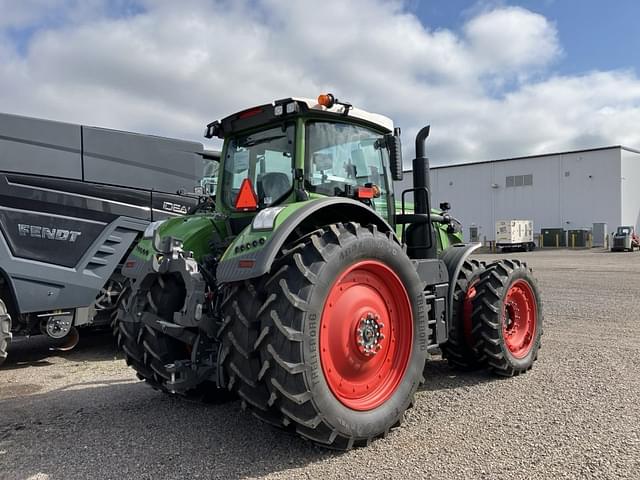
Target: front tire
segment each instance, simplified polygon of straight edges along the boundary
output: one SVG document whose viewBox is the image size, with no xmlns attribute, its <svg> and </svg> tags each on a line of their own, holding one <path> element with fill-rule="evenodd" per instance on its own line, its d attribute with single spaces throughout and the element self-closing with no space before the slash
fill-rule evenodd
<svg viewBox="0 0 640 480">
<path fill-rule="evenodd" d="M 116 322 L 116 330 L 118 345 L 124 351 L 127 364 L 135 370 L 138 377 L 155 389 L 167 393 L 171 393 L 167 383 L 172 378 L 165 366 L 180 360 L 187 360 L 192 357 L 187 345 L 177 339 L 141 323 L 139 318 L 130 318 L 137 313 L 150 312 L 172 323 L 174 313 L 182 307 L 186 294 L 184 284 L 174 275 L 169 276 L 159 276 L 148 291 L 137 293 L 143 297 L 125 300 L 121 305 Z M 183 396 L 196 399 L 210 400 L 210 395 L 218 390 L 213 382 L 205 382 L 192 389 L 179 394 Z"/>
<path fill-rule="evenodd" d="M 270 404 L 278 409 L 299 435 L 326 447 L 342 450 L 367 444 L 401 423 L 405 411 L 413 404 L 415 392 L 422 381 L 428 335 L 426 328 L 426 308 L 421 282 L 411 262 L 393 236 L 379 232 L 375 226 L 366 227 L 350 223 L 331 225 L 311 234 L 282 255 L 272 269 L 273 275 L 265 284 L 265 301 L 260 309 L 261 333 L 257 341 L 263 363 L 264 378 L 271 395 Z"/>
<path fill-rule="evenodd" d="M 530 370 L 537 359 L 543 331 L 543 311 L 537 282 L 526 264 L 516 260 L 502 260 L 489 265 L 481 276 L 476 288 L 477 294 L 473 301 L 473 336 L 477 340 L 476 347 L 477 352 L 486 356 L 490 370 L 501 376 L 513 376 Z"/>
<path fill-rule="evenodd" d="M 223 322 L 217 335 L 222 345 L 222 366 L 227 378 L 227 389 L 240 398 L 243 409 L 250 409 L 253 414 L 260 419 L 277 427 L 284 427 L 283 417 L 277 409 L 273 409 L 270 400 L 271 395 L 266 385 L 262 380 L 263 372 L 259 352 L 255 346 L 260 334 L 260 321 L 258 317 L 258 310 L 261 304 L 259 279 L 229 284 L 224 287 L 224 295 L 221 307 Z"/>
</svg>

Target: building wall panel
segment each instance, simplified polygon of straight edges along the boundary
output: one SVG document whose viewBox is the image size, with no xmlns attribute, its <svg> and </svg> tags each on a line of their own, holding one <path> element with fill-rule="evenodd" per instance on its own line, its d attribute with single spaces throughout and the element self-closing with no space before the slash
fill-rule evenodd
<svg viewBox="0 0 640 480">
<path fill-rule="evenodd" d="M 561 228 L 565 229 L 590 228 L 594 222 L 605 222 L 611 226 L 620 222 L 621 214 L 621 149 L 617 147 L 605 149 L 567 153 L 435 168 L 430 171 L 434 206 L 446 200 L 452 204 L 452 215 L 463 222 L 465 237 L 469 238 L 469 227 L 478 226 L 480 240 L 495 240 L 495 221 L 515 219 L 533 220 L 535 233 L 539 233 L 541 228 Z M 629 176 L 638 180 L 630 180 L 628 184 L 640 185 L 640 154 L 637 160 L 628 170 Z M 634 205 L 640 202 L 640 188 L 628 194 L 629 202 Z M 407 188 L 411 183 L 411 172 L 407 172 L 401 188 Z M 638 208 L 632 207 L 626 217 L 635 215 L 638 222 Z"/>
<path fill-rule="evenodd" d="M 622 150 L 621 177 L 622 192 L 621 199 L 621 208 L 622 212 L 620 224 L 630 225 L 634 225 L 636 230 L 640 231 L 640 154 L 634 152 Z M 616 227 L 613 225 L 610 231 Z"/>
</svg>

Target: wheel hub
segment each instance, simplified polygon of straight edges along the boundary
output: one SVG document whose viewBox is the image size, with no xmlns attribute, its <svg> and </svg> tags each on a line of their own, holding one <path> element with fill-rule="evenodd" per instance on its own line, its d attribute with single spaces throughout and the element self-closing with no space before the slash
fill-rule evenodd
<svg viewBox="0 0 640 480">
<path fill-rule="evenodd" d="M 506 305 L 505 319 L 506 323 L 507 334 L 511 335 L 517 323 L 518 316 L 516 311 L 517 307 L 512 303 Z"/>
<path fill-rule="evenodd" d="M 381 342 L 385 337 L 382 331 L 384 323 L 379 321 L 381 316 L 368 311 L 367 315 L 361 318 L 356 331 L 356 339 L 360 352 L 367 356 L 372 356 L 376 354 L 381 350 L 382 346 Z"/>
<path fill-rule="evenodd" d="M 70 331 L 73 325 L 73 315 L 53 315 L 46 320 L 45 327 L 45 331 L 48 336 L 55 339 L 59 339 L 65 337 Z"/>
</svg>

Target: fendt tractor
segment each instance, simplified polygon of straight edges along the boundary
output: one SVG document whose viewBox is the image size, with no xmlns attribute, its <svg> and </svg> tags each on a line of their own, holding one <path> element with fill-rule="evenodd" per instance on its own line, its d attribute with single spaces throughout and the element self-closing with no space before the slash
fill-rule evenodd
<svg viewBox="0 0 640 480">
<path fill-rule="evenodd" d="M 123 266 L 123 274 L 131 279 L 131 289 L 118 314 L 118 337 L 128 362 L 147 383 L 161 391 L 188 396 L 213 395 L 239 397 L 244 407 L 266 422 L 294 432 L 318 444 L 340 450 L 365 445 L 399 425 L 422 381 L 426 358 L 438 348 L 453 366 L 470 369 L 484 367 L 504 377 L 529 371 L 538 354 L 542 332 L 542 308 L 537 285 L 528 266 L 514 259 L 487 264 L 468 257 L 480 244 L 452 243 L 460 239 L 447 212 L 432 210 L 429 187 L 429 163 L 424 153 L 429 126 L 417 133 L 412 188 L 401 193 L 397 209 L 392 182 L 403 178 L 400 132 L 387 117 L 359 110 L 329 94 L 314 100 L 289 98 L 245 110 L 207 125 L 205 137 L 224 139 L 215 203 L 209 211 L 151 224 Z M 413 212 L 404 208 L 412 195 Z"/>
</svg>

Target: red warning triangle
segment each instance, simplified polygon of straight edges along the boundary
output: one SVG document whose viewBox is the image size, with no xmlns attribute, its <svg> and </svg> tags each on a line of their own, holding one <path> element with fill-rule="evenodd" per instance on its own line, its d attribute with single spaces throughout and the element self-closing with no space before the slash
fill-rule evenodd
<svg viewBox="0 0 640 480">
<path fill-rule="evenodd" d="M 258 199 L 256 194 L 252 186 L 251 180 L 249 178 L 245 178 L 242 183 L 238 194 L 236 198 L 235 207 L 236 209 L 245 211 L 256 210 L 258 206 Z"/>
</svg>

